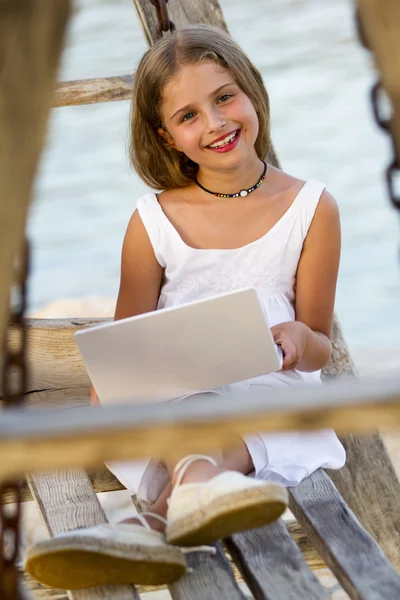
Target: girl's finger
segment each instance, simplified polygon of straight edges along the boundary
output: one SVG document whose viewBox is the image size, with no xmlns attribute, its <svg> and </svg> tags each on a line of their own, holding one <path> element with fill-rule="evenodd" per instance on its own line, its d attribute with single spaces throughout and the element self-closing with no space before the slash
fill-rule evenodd
<svg viewBox="0 0 400 600">
<path fill-rule="evenodd" d="M 290 369 L 294 359 L 294 354 L 293 350 L 290 345 L 282 344 L 281 345 L 281 346 L 283 354 L 283 359 L 282 370 L 286 370 Z"/>
</svg>

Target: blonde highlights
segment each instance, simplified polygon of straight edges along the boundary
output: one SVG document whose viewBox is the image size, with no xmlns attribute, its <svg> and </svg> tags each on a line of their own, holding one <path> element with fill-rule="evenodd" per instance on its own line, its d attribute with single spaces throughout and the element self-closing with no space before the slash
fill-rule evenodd
<svg viewBox="0 0 400 600">
<path fill-rule="evenodd" d="M 143 181 L 155 190 L 164 190 L 185 187 L 192 183 L 198 170 L 198 165 L 167 143 L 158 133 L 158 129 L 163 127 L 160 115 L 163 87 L 178 71 L 181 65 L 193 64 L 209 60 L 230 71 L 238 85 L 249 98 L 257 111 L 260 129 L 254 146 L 260 159 L 264 159 L 271 148 L 269 98 L 260 73 L 236 43 L 223 30 L 205 25 L 197 25 L 183 28 L 161 39 L 145 53 L 139 64 L 135 79 L 131 113 L 131 134 L 130 155 L 133 166 Z"/>
</svg>

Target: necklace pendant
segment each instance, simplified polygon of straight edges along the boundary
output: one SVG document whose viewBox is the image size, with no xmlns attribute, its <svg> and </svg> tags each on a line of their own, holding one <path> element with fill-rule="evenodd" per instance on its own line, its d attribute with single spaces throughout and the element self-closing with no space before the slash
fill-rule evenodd
<svg viewBox="0 0 400 600">
<path fill-rule="evenodd" d="M 247 196 L 248 195 L 248 191 L 243 189 L 243 190 L 240 191 L 240 196 L 243 197 Z"/>
</svg>

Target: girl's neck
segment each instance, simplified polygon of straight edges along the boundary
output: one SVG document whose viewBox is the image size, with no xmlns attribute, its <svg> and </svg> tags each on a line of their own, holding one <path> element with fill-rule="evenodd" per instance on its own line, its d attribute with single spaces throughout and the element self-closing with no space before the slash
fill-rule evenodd
<svg viewBox="0 0 400 600">
<path fill-rule="evenodd" d="M 201 185 L 210 190 L 216 192 L 223 194 L 233 194 L 243 189 L 247 189 L 253 186 L 261 176 L 264 166 L 261 160 L 257 157 L 243 163 L 235 169 L 220 171 L 200 167 L 197 175 L 197 179 Z"/>
</svg>

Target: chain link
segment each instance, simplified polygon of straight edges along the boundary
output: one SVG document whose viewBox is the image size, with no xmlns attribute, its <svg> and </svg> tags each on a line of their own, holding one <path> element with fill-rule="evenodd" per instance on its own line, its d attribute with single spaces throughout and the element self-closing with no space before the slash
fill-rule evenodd
<svg viewBox="0 0 400 600">
<path fill-rule="evenodd" d="M 26 304 L 26 297 L 27 279 L 29 268 L 29 249 L 28 244 L 25 240 L 24 255 L 18 266 L 18 281 L 12 297 L 12 312 L 8 328 L 5 334 L 3 372 L 3 398 L 4 408 L 21 405 L 23 400 L 27 382 L 26 349 L 26 342 L 27 334 L 24 319 Z M 19 551 L 21 504 L 21 493 L 22 481 L 3 481 L 0 486 L 0 600 L 21 600 L 21 594 L 18 585 L 18 576 L 16 568 L 16 562 Z M 11 327 L 17 339 L 16 347 L 11 347 L 10 340 Z M 6 499 L 11 503 L 6 506 Z"/>
<path fill-rule="evenodd" d="M 174 23 L 169 19 L 168 10 L 166 5 L 169 0 L 150 0 L 151 4 L 156 8 L 157 18 L 158 23 L 156 30 L 156 35 L 157 39 L 163 38 L 163 33 L 168 32 L 173 32 L 176 28 Z"/>
<path fill-rule="evenodd" d="M 392 204 L 396 209 L 400 210 L 400 190 L 396 188 L 396 181 L 400 181 L 400 157 L 397 152 L 396 146 L 393 134 L 391 130 L 391 117 L 387 118 L 384 117 L 384 102 L 389 101 L 381 81 L 379 79 L 373 86 L 371 90 L 371 100 L 373 115 L 378 127 L 384 131 L 390 137 L 392 148 L 392 157 L 388 166 L 385 171 L 385 173 L 389 198 Z M 356 28 L 360 42 L 366 49 L 371 50 L 361 21 L 359 9 L 357 7 L 355 16 L 356 20 Z"/>
</svg>

